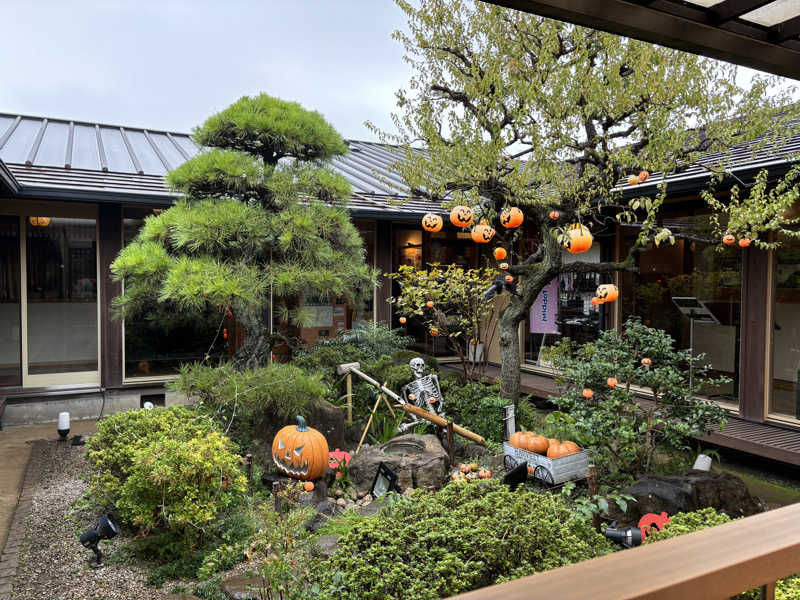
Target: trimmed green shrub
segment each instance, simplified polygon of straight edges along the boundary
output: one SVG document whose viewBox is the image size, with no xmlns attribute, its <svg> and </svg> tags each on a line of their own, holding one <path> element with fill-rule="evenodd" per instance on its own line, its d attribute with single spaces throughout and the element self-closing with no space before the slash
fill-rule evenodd
<svg viewBox="0 0 800 600">
<path fill-rule="evenodd" d="M 392 355 L 399 350 L 407 347 L 414 341 L 411 337 L 404 335 L 401 329 L 392 329 L 383 323 L 361 323 L 352 329 L 340 331 L 336 338 L 318 340 L 313 349 L 354 347 L 360 352 L 364 354 L 365 358 L 374 360 L 384 355 Z"/>
<path fill-rule="evenodd" d="M 400 600 L 434 600 L 605 554 L 611 551 L 610 543 L 582 520 L 558 497 L 521 490 L 514 493 L 497 481 L 490 480 L 482 484 L 453 483 L 436 493 L 426 494 L 418 490 L 384 508 L 375 516 L 357 523 L 339 541 L 339 547 L 320 578 L 321 597 L 327 600 L 382 600 L 388 598 Z"/>
<path fill-rule="evenodd" d="M 210 432 L 187 440 L 164 437 L 138 449 L 134 456 L 134 466 L 122 486 L 117 508 L 121 519 L 138 527 L 145 532 L 161 529 L 183 536 L 187 547 L 193 547 L 201 538 L 204 528 L 216 520 L 219 513 L 232 505 L 247 488 L 247 481 L 241 469 L 242 459 L 232 451 L 230 440 L 218 432 Z"/>
<path fill-rule="evenodd" d="M 97 433 L 87 440 L 87 457 L 93 471 L 90 477 L 88 496 L 96 505 L 108 509 L 115 506 L 120 497 L 123 485 L 133 471 L 137 454 L 153 442 L 162 439 L 170 439 L 180 443 L 211 432 L 216 428 L 211 419 L 190 408 L 179 406 L 165 408 L 155 408 L 151 410 L 131 410 L 107 416 L 97 422 Z"/>
</svg>

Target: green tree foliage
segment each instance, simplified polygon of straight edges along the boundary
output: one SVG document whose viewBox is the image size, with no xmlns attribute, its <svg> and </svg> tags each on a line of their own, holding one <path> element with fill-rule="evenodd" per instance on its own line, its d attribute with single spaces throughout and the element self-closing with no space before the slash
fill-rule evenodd
<svg viewBox="0 0 800 600">
<path fill-rule="evenodd" d="M 158 305 L 194 314 L 217 307 L 224 316 L 230 309 L 247 333 L 240 361 L 251 368 L 264 359 L 271 341 L 265 333 L 264 315 L 271 291 L 287 337 L 293 337 L 310 316 L 303 308 L 304 297 L 340 298 L 357 307 L 370 295 L 375 275 L 365 263 L 363 244 L 344 207 L 350 191 L 347 181 L 324 165 L 326 160 L 348 152 L 344 141 L 319 113 L 304 109 L 298 104 L 263 95 L 244 97 L 209 119 L 194 131 L 194 139 L 205 150 L 167 175 L 170 187 L 184 197 L 170 210 L 149 217 L 139 235 L 120 254 L 111 267 L 114 278 L 125 282 L 125 293 L 114 301 L 121 317 L 148 315 Z"/>
<path fill-rule="evenodd" d="M 648 242 L 669 243 L 685 234 L 664 228 L 658 217 L 668 191 L 659 174 L 673 174 L 696 163 L 701 156 L 716 158 L 705 164 L 716 193 L 739 184 L 732 203 L 708 201 L 712 209 L 725 213 L 712 234 L 716 242 L 724 232 L 748 236 L 766 248 L 773 232 L 795 235 L 784 209 L 797 197 L 796 169 L 777 187 L 763 175 L 755 185 L 737 180 L 727 168 L 730 147 L 752 141 L 753 153 L 771 142 L 779 146 L 797 131 L 796 108 L 791 106 L 792 89 L 774 94 L 776 78 L 756 76 L 747 87 L 737 85 L 736 67 L 667 48 L 483 3 L 445 0 L 396 1 L 408 17 L 408 29 L 393 34 L 403 45 L 414 73 L 407 90 L 398 91 L 397 135 L 383 134 L 383 139 L 401 144 L 397 169 L 413 190 L 453 204 L 468 204 L 476 210 L 476 223 L 483 217 L 496 224 L 497 238 L 505 248 L 515 248 L 522 229 L 506 230 L 495 220 L 503 208 L 514 206 L 522 209 L 528 227 L 538 231 L 538 248 L 512 254 L 510 272 L 519 277 L 521 298 L 512 298 L 499 317 L 503 395 L 518 398 L 520 355 L 518 329 L 540 291 L 558 274 L 636 269 L 636 255 Z M 562 245 L 574 223 L 582 223 L 595 232 L 614 229 L 617 223 L 639 226 L 639 236 L 629 255 L 614 263 L 564 262 Z M 662 183 L 646 193 L 623 181 L 645 169 Z"/>
<path fill-rule="evenodd" d="M 339 547 L 321 578 L 322 599 L 364 600 L 393 598 L 399 600 L 434 600 L 610 553 L 610 544 L 556 496 L 522 491 L 512 492 L 498 481 L 490 480 L 482 484 L 452 483 L 439 492 L 427 495 L 420 490 L 384 509 L 375 516 L 358 523 L 339 540 Z"/>
<path fill-rule="evenodd" d="M 695 398 L 702 388 L 730 382 L 726 377 L 711 377 L 711 369 L 703 360 L 703 355 L 693 356 L 689 350 L 675 350 L 672 338 L 662 330 L 646 327 L 636 318 L 631 318 L 624 325 L 622 334 L 614 330 L 604 331 L 596 342 L 588 343 L 573 349 L 567 341 L 552 352 L 554 364 L 562 373 L 558 378 L 562 391 L 561 395 L 551 398 L 552 402 L 570 412 L 554 414 L 580 439 L 575 440 L 582 446 L 591 448 L 595 461 L 614 472 L 634 475 L 649 470 L 654 451 L 661 445 L 676 449 L 687 449 L 691 438 L 722 426 L 726 419 L 724 410 L 715 403 Z M 693 375 L 691 386 L 687 366 L 691 363 Z M 646 394 L 645 403 L 637 401 L 641 393 Z M 613 388 L 608 382 L 610 377 L 618 381 Z M 589 399 L 584 396 L 584 389 L 593 393 Z"/>
<path fill-rule="evenodd" d="M 481 342 L 486 349 L 492 344 L 496 327 L 496 304 L 494 300 L 483 300 L 483 294 L 496 276 L 492 269 L 466 269 L 456 264 L 444 266 L 434 264 L 428 269 L 419 269 L 405 265 L 400 266 L 398 272 L 388 275 L 400 284 L 400 294 L 391 299 L 399 315 L 421 320 L 430 331 L 434 331 L 445 339 L 453 352 L 460 358 L 465 378 L 485 372 L 486 359 L 475 360 L 474 347 Z M 473 345 L 472 360 L 467 349 Z M 428 301 L 434 302 L 433 308 L 426 305 Z"/>
</svg>

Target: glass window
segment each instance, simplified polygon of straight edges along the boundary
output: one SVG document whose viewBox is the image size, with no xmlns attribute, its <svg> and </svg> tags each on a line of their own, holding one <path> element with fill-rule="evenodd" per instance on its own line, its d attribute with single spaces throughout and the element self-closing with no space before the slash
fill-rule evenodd
<svg viewBox="0 0 800 600">
<path fill-rule="evenodd" d="M 19 216 L 0 216 L 0 386 L 21 385 L 21 348 L 20 309 L 21 294 L 20 285 L 20 261 Z"/>
<path fill-rule="evenodd" d="M 782 246 L 774 252 L 775 278 L 774 328 L 773 389 L 768 413 L 800 418 L 800 350 L 800 240 L 781 239 Z"/>
<path fill-rule="evenodd" d="M 477 266 L 480 246 L 473 241 L 469 231 L 451 231 L 433 232 L 430 237 L 430 247 L 428 251 L 430 263 L 439 263 L 444 265 L 455 264 L 468 268 L 473 268 Z"/>
<path fill-rule="evenodd" d="M 365 262 L 370 266 L 375 266 L 375 242 L 376 236 L 375 223 L 363 223 L 356 223 L 359 229 L 359 233 L 364 243 L 365 253 Z M 374 300 L 375 296 L 374 292 L 370 294 L 361 312 L 353 311 L 351 317 L 353 327 L 362 322 L 372 323 L 374 319 Z"/>
<path fill-rule="evenodd" d="M 639 315 L 645 325 L 665 330 L 675 339 L 678 349 L 692 348 L 694 354 L 705 354 L 704 363 L 711 366 L 714 375 L 725 375 L 732 379 L 731 383 L 715 388 L 703 389 L 704 394 L 723 401 L 738 402 L 741 277 L 741 249 L 737 246 L 730 248 L 720 248 L 719 244 L 706 244 L 701 242 L 678 239 L 674 245 L 650 246 L 640 255 L 639 273 L 621 273 L 620 297 L 623 320 L 632 315 Z M 684 213 L 667 215 L 663 223 L 673 231 L 708 238 L 711 233 L 708 216 Z M 712 314 L 712 320 L 705 322 L 691 320 L 677 308 L 674 298 L 695 299 L 701 307 Z M 625 227 L 622 251 L 626 254 L 639 231 Z"/>
<path fill-rule="evenodd" d="M 27 311 L 28 349 L 28 371 L 29 375 L 56 373 L 98 371 L 98 338 L 96 224 L 94 219 L 26 217 Z"/>
<path fill-rule="evenodd" d="M 139 318 L 126 320 L 124 326 L 125 369 L 124 374 L 126 379 L 168 376 L 176 374 L 182 363 L 201 361 L 207 354 L 215 361 L 229 344 L 232 348 L 237 335 L 236 326 L 232 319 L 223 319 L 224 315 L 220 311 L 212 310 L 201 316 L 183 314 L 167 305 L 159 304 L 151 314 L 144 315 Z M 143 224 L 146 216 L 153 213 L 150 209 L 126 208 L 123 229 L 124 244 L 129 243 L 136 235 Z M 222 328 L 229 330 L 227 341 L 222 334 Z"/>
</svg>

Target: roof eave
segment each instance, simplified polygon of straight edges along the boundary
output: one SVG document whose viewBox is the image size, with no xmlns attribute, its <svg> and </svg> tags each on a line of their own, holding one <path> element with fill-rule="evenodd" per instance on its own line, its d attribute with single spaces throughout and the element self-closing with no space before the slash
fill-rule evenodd
<svg viewBox="0 0 800 600">
<path fill-rule="evenodd" d="M 0 186 L 13 196 L 16 196 L 20 187 L 16 179 L 1 159 L 0 162 Z"/>
</svg>

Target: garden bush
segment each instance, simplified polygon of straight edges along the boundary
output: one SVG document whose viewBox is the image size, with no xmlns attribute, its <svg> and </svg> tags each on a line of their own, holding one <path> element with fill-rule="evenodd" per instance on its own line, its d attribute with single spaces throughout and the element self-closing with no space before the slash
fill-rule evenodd
<svg viewBox="0 0 800 600">
<path fill-rule="evenodd" d="M 96 433 L 87 440 L 87 458 L 92 469 L 88 498 L 101 509 L 113 509 L 120 497 L 123 485 L 133 471 L 137 454 L 156 440 L 170 439 L 180 443 L 208 433 L 216 429 L 211 419 L 190 408 L 179 406 L 174 407 L 126 411 L 107 416 L 98 421 Z"/>
<path fill-rule="evenodd" d="M 385 324 L 362 322 L 352 329 L 340 331 L 336 338 L 319 340 L 314 347 L 315 349 L 328 348 L 354 348 L 363 354 L 365 358 L 373 360 L 384 355 L 392 355 L 397 351 L 408 347 L 414 340 L 398 329 L 392 329 Z"/>
<path fill-rule="evenodd" d="M 608 541 L 575 515 L 561 499 L 550 495 L 523 491 L 512 492 L 499 482 L 491 480 L 480 484 L 453 483 L 436 493 L 426 494 L 418 490 L 384 508 L 375 516 L 357 523 L 339 541 L 339 548 L 329 562 L 319 583 L 324 600 L 382 600 L 389 598 L 404 600 L 433 600 L 602 555 L 612 551 Z"/>
<path fill-rule="evenodd" d="M 242 458 L 233 452 L 231 441 L 218 432 L 213 431 L 200 436 L 183 440 L 165 437 L 139 448 L 134 455 L 134 466 L 122 486 L 116 509 L 121 519 L 136 526 L 146 533 L 155 530 L 165 530 L 183 538 L 187 547 L 194 547 L 201 540 L 204 528 L 216 520 L 219 513 L 234 504 L 247 488 L 247 481 L 241 469 Z"/>
</svg>

